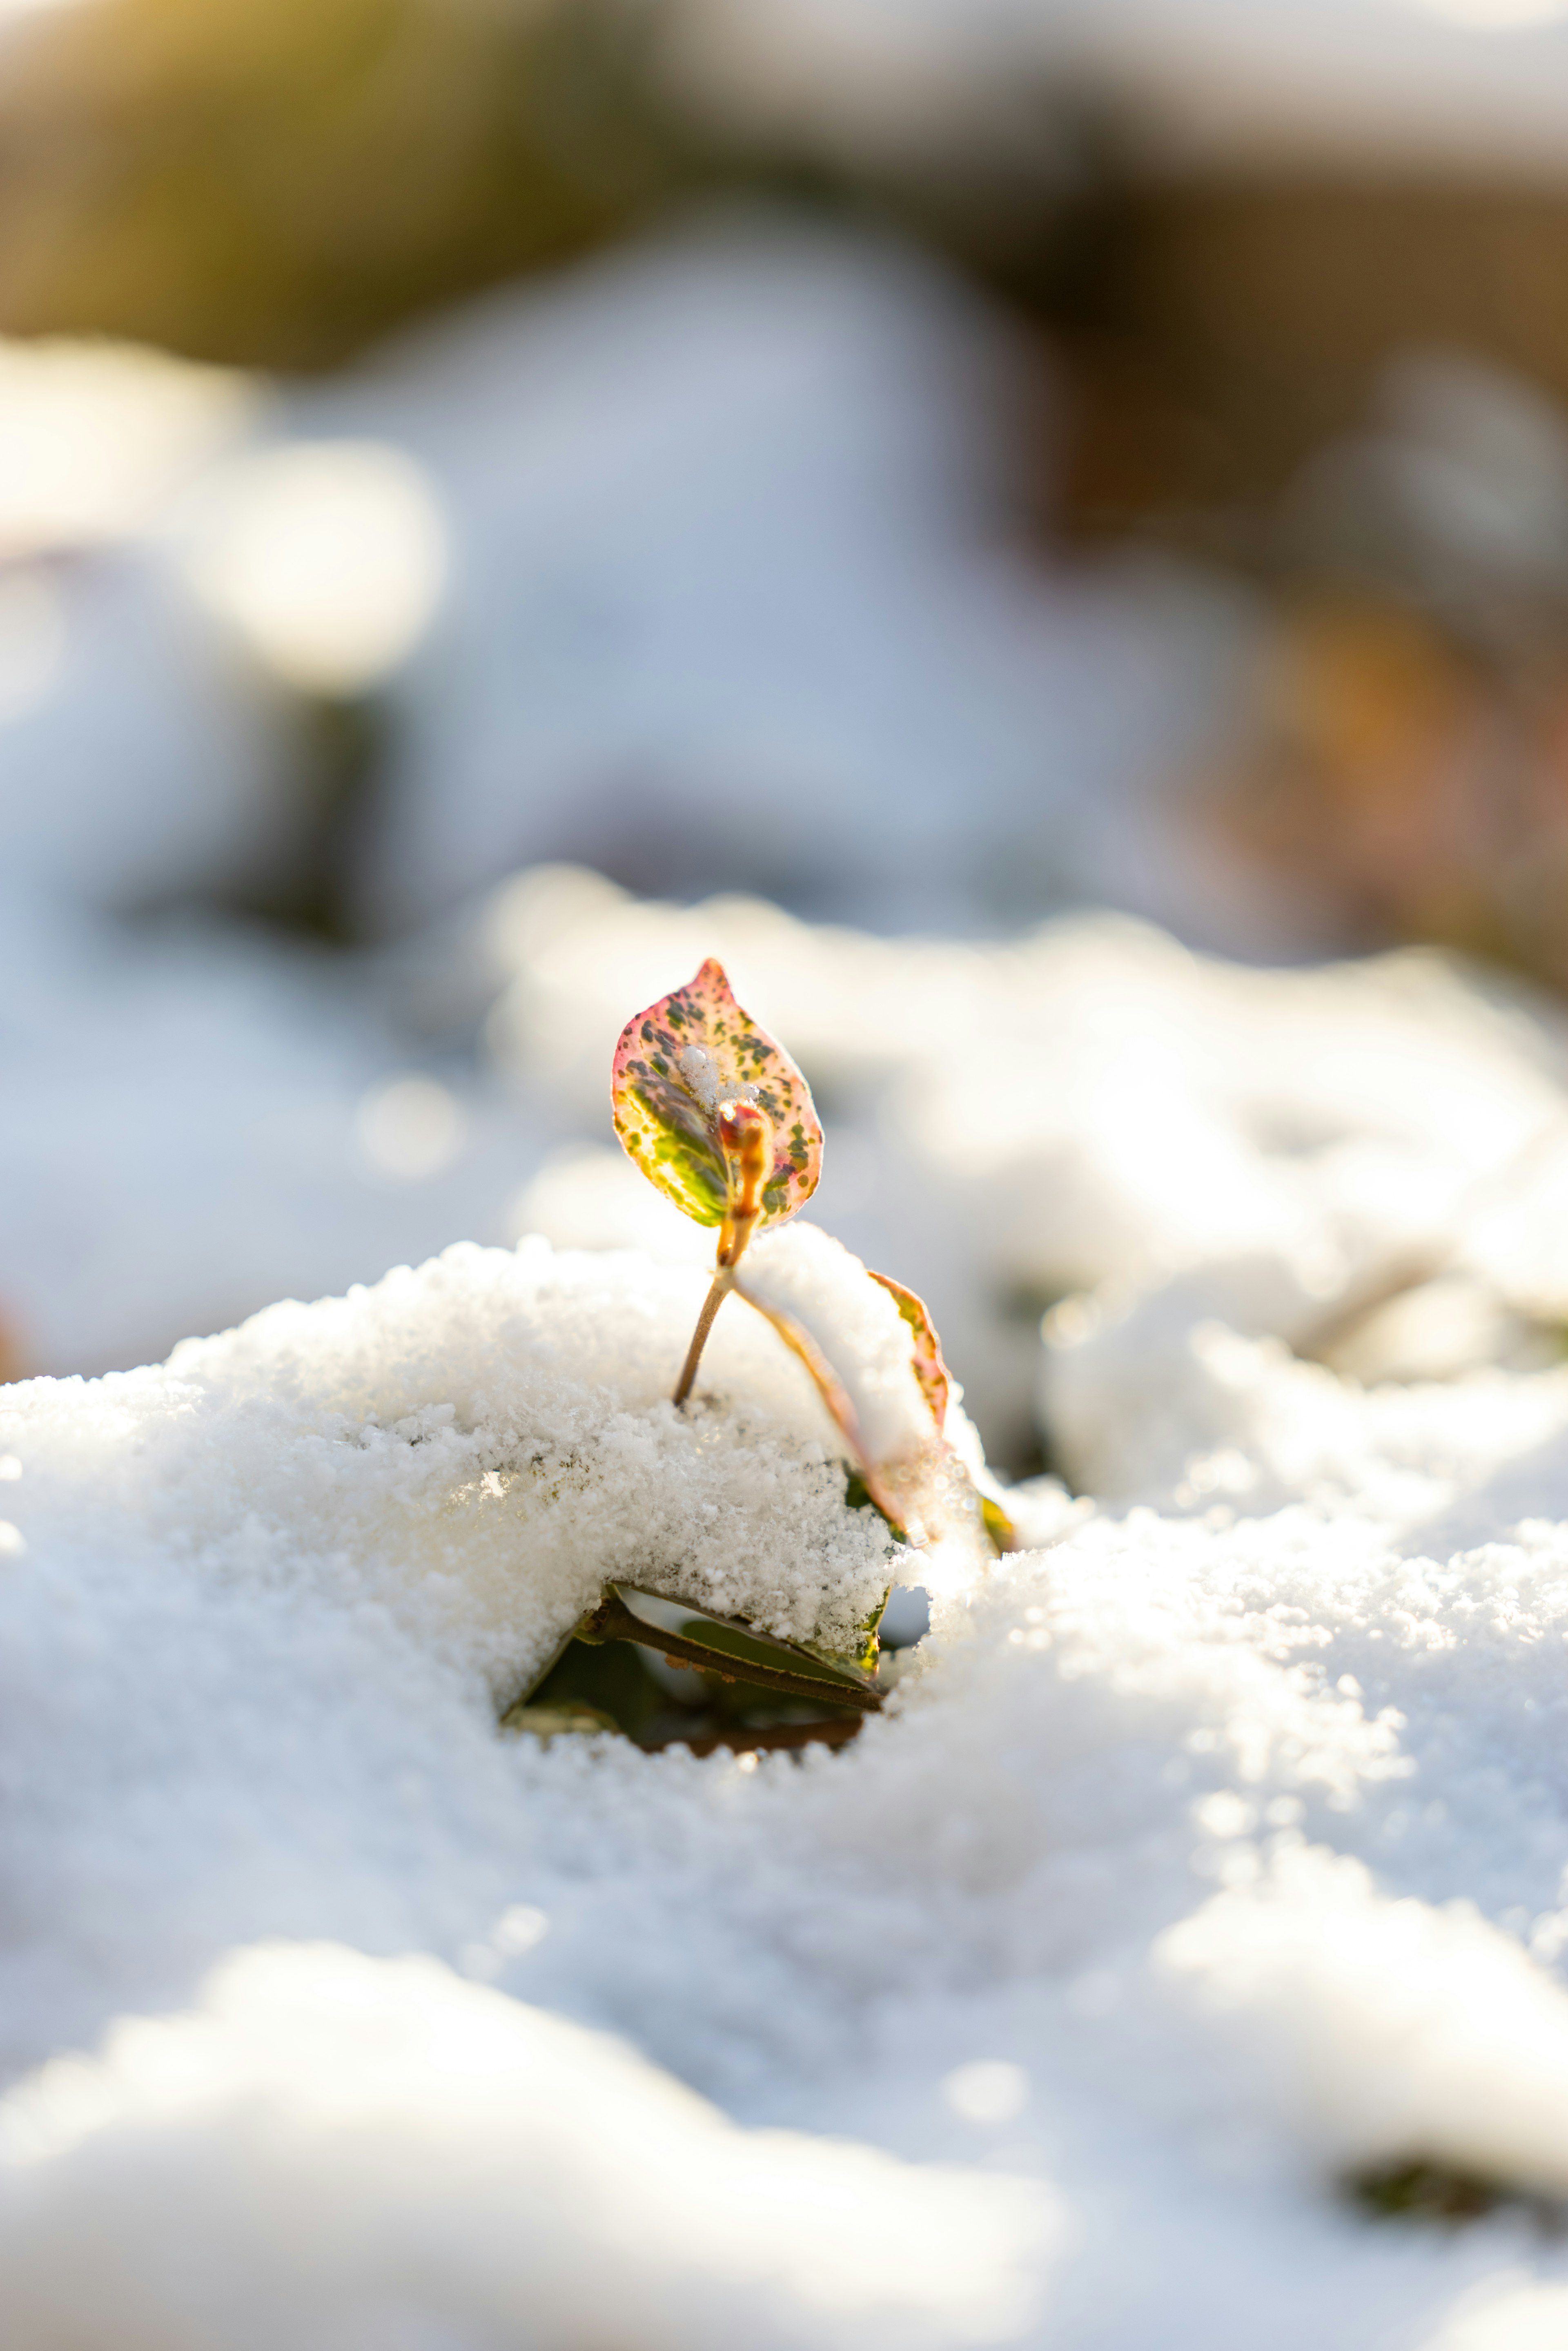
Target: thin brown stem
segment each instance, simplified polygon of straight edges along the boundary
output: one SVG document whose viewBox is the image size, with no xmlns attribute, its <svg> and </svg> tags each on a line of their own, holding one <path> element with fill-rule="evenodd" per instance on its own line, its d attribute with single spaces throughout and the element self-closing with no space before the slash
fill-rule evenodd
<svg viewBox="0 0 1568 2351">
<path fill-rule="evenodd" d="M 718 1309 L 735 1283 L 733 1266 L 722 1266 L 716 1273 L 702 1309 L 673 1399 L 677 1407 L 683 1405 L 691 1393 L 701 1356 Z"/>
</svg>

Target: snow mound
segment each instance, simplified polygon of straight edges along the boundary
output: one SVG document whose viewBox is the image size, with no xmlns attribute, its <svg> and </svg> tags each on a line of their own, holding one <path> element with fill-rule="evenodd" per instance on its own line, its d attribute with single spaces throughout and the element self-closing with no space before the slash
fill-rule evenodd
<svg viewBox="0 0 1568 2351">
<path fill-rule="evenodd" d="M 776 1235 L 764 1235 L 748 1253 L 742 1270 L 742 1287 L 763 1305 L 787 1313 L 802 1326 L 841 1372 L 858 1430 L 873 1462 L 883 1462 L 916 1455 L 932 1441 L 932 1416 L 914 1375 L 912 1334 L 888 1290 L 866 1278 L 861 1262 L 814 1225 L 796 1222 Z"/>
<path fill-rule="evenodd" d="M 178 1544 L 219 1575 L 287 1582 L 303 1598 L 347 1595 L 392 1612 L 484 1677 L 499 1700 L 532 1684 L 612 1577 L 744 1617 L 780 1635 L 847 1646 L 892 1580 L 894 1545 L 875 1512 L 846 1508 L 841 1447 L 806 1376 L 760 1316 L 732 1303 L 705 1357 L 700 1410 L 678 1414 L 667 1401 L 706 1289 L 699 1275 L 619 1256 L 558 1256 L 537 1241 L 515 1254 L 459 1244 L 416 1272 L 402 1269 L 343 1300 L 275 1306 L 225 1337 L 183 1343 L 163 1370 L 111 1375 L 99 1384 L 32 1382 L 0 1399 L 0 1441 L 22 1465 L 14 1514 L 27 1548 L 44 1552 L 134 1523 L 138 1545 Z"/>
<path fill-rule="evenodd" d="M 0 2105 L 0 2259 L 12 2351 L 44 2351 L 68 2335 L 81 2351 L 267 2351 L 283 2343 L 382 2351 L 391 2345 L 633 2343 L 645 2351 L 883 2345 L 888 2351 L 1014 2338 L 1034 2294 L 1034 2260 L 1051 2230 L 1051 2199 L 1039 2187 L 900 2164 L 873 2149 L 776 2131 L 746 2133 L 622 2045 L 463 1980 L 427 1958 L 374 1961 L 339 1947 L 273 1945 L 241 1952 L 217 1971 L 193 2013 L 118 2024 L 99 2060 L 60 2059 Z"/>
</svg>

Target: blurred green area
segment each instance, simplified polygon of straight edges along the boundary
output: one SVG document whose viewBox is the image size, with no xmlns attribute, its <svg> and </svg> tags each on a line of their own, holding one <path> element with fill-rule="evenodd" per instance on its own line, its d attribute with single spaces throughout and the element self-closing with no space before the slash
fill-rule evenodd
<svg viewBox="0 0 1568 2351">
<path fill-rule="evenodd" d="M 99 0 L 14 30 L 0 86 L 0 324 L 11 332 L 99 332 L 149 340 L 209 359 L 295 370 L 329 366 L 397 322 L 447 297 L 574 255 L 620 230 L 691 176 L 690 160 L 650 99 L 646 17 L 608 0 Z"/>
<path fill-rule="evenodd" d="M 696 102 L 670 60 L 682 23 L 681 0 L 81 0 L 5 26 L 0 76 L 0 333 L 119 335 L 213 360 L 292 371 L 332 367 L 405 319 L 465 293 L 583 254 L 685 196 L 746 191 L 873 217 L 912 234 L 1030 302 L 1054 308 L 1095 243 L 1075 235 L 1077 191 L 1097 184 L 1094 134 L 1078 111 L 1025 74 L 1009 82 L 1004 138 L 982 92 L 907 149 L 817 139 L 810 122 L 768 127 Z"/>
</svg>

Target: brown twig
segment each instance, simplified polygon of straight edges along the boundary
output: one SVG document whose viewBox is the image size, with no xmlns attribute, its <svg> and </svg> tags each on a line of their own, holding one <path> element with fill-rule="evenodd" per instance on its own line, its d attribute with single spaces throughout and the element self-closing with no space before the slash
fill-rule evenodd
<svg viewBox="0 0 1568 2351">
<path fill-rule="evenodd" d="M 719 1305 L 735 1281 L 736 1270 L 759 1217 L 762 1206 L 762 1189 L 771 1164 L 771 1128 L 764 1113 L 751 1102 L 731 1102 L 725 1107 L 716 1122 L 716 1138 L 726 1156 L 730 1202 L 720 1231 L 715 1279 L 705 1303 L 672 1401 L 679 1408 L 691 1393 L 701 1354 Z"/>
</svg>

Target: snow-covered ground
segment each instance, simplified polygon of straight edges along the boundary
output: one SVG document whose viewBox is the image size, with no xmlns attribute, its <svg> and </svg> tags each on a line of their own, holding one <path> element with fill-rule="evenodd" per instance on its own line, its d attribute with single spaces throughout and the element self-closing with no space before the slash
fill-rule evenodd
<svg viewBox="0 0 1568 2351">
<path fill-rule="evenodd" d="M 0 1601 L 6 1839 L 0 2253 L 9 2341 L 33 2346 L 361 2345 L 1019 2342 L 1104 2346 L 1299 2345 L 1530 2351 L 1562 2338 L 1568 2254 L 1533 2216 L 1568 2197 L 1568 1778 L 1564 1772 L 1568 1374 L 1404 1393 L 1397 1410 L 1321 1433 L 1337 1489 L 1270 1505 L 1089 1510 L 1030 1489 L 1019 1515 L 1036 1541 L 946 1598 L 885 1715 L 837 1756 L 649 1756 L 615 1739 L 505 1740 L 495 1724 L 578 1526 L 638 1543 L 650 1573 L 708 1542 L 799 1590 L 821 1588 L 824 1501 L 778 1481 L 810 1401 L 761 1323 L 715 1332 L 708 1468 L 695 1482 L 662 1389 L 700 1284 L 636 1258 L 560 1259 L 465 1249 L 341 1304 L 282 1310 L 152 1372 L 11 1389 L 0 1416 L 7 1526 Z M 1371 2218 L 1348 2184 L 1415 2162 L 1493 2185 L 1498 2210 L 1462 2231 Z"/>
<path fill-rule="evenodd" d="M 0 1129 L 0 1324 L 16 1370 L 68 1372 L 149 1361 L 190 1332 L 220 1327 L 272 1298 L 336 1290 L 440 1247 L 455 1234 L 500 1240 L 518 1179 L 552 1135 L 549 1121 L 459 1063 L 444 1074 L 330 958 L 291 954 L 256 936 L 200 925 L 148 938 L 31 898 L 0 899 L 0 1069 L 7 1106 Z"/>
</svg>

